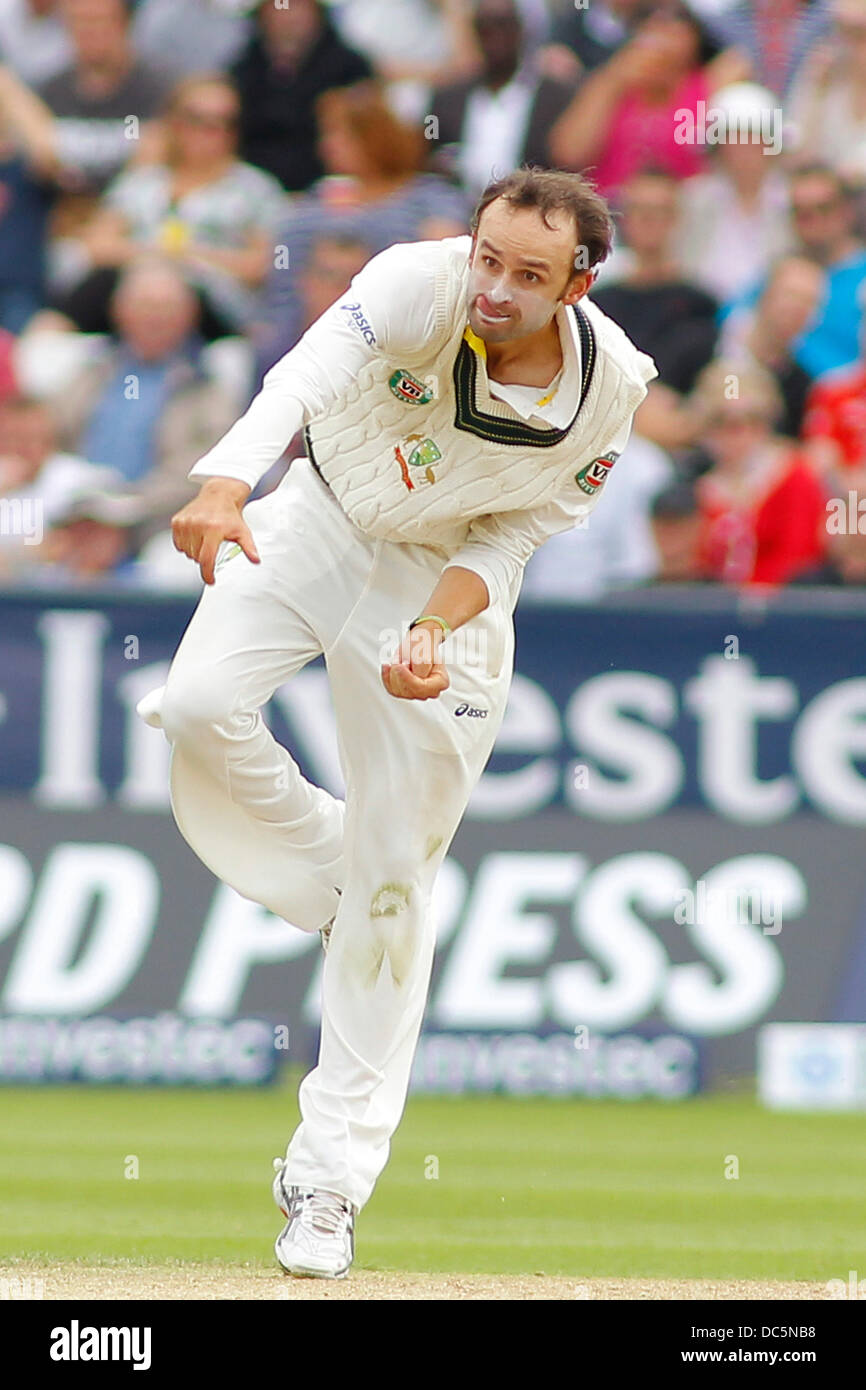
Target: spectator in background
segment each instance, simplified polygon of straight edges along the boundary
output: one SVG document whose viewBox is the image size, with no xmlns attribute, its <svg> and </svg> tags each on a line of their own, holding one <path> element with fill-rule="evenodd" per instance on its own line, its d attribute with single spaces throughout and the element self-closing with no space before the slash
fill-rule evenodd
<svg viewBox="0 0 866 1390">
<path fill-rule="evenodd" d="M 479 55 L 471 18 L 471 0 L 342 0 L 334 9 L 333 20 L 342 40 L 367 58 L 380 78 L 389 84 L 389 98 L 404 119 L 419 119 L 430 110 L 429 97 L 431 87 L 474 74 L 479 64 Z"/>
<path fill-rule="evenodd" d="M 794 356 L 811 378 L 853 364 L 858 360 L 866 291 L 866 246 L 854 233 L 854 205 L 850 191 L 838 174 L 827 166 L 805 166 L 792 174 L 789 185 L 791 211 L 802 254 L 818 263 L 825 272 L 824 295 L 814 322 L 796 343 Z"/>
<path fill-rule="evenodd" d="M 16 142 L 8 139 L 0 115 L 0 327 L 17 334 L 43 305 L 45 294 L 46 239 L 51 201 L 50 189 L 33 171 L 26 155 L 21 153 Z"/>
<path fill-rule="evenodd" d="M 131 39 L 136 52 L 143 61 L 158 65 L 175 80 L 206 71 L 224 71 L 237 58 L 249 40 L 252 25 L 245 12 L 247 0 L 179 0 L 136 0 L 131 30 Z"/>
<path fill-rule="evenodd" d="M 8 525 L 0 529 L 0 583 L 31 579 L 44 557 L 42 545 L 46 532 L 69 508 L 78 496 L 117 483 L 113 470 L 98 468 L 84 460 L 59 450 L 55 424 L 45 403 L 25 396 L 13 395 L 0 402 L 0 499 L 4 504 L 4 516 L 20 522 L 16 527 Z"/>
<path fill-rule="evenodd" d="M 659 382 L 680 393 L 689 392 L 699 371 L 712 359 L 717 335 L 716 318 L 717 304 L 713 297 L 684 276 L 674 254 L 679 225 L 681 186 L 665 171 L 647 170 L 632 177 L 624 188 L 621 230 L 628 249 L 629 269 L 619 281 L 606 280 L 592 292 L 592 298 L 604 312 L 614 319 L 640 349 L 654 358 L 659 372 Z"/>
<path fill-rule="evenodd" d="M 778 98 L 785 99 L 804 59 L 830 27 L 827 0 L 740 0 L 736 4 L 706 18 L 708 28 L 719 45 L 737 50 L 747 61 L 755 80 L 772 91 Z"/>
<path fill-rule="evenodd" d="M 317 151 L 316 100 L 323 92 L 352 84 L 372 75 L 368 61 L 341 41 L 319 0 L 292 0 L 290 5 L 278 8 L 269 0 L 256 8 L 256 32 L 231 70 L 241 97 L 240 151 L 242 158 L 272 173 L 289 192 L 307 190 L 325 171 Z"/>
<path fill-rule="evenodd" d="M 96 495 L 78 503 L 54 549 L 54 559 L 95 572 L 110 569 L 138 550 L 147 538 L 168 526 L 172 514 L 197 490 L 186 476 L 195 461 L 228 429 L 235 415 L 234 405 L 201 370 L 195 334 L 198 308 L 195 295 L 172 264 L 147 259 L 126 268 L 111 300 L 117 339 L 102 362 L 88 365 L 53 404 L 65 441 L 92 462 L 111 466 L 120 477 L 120 486 L 108 496 Z M 76 546 L 88 552 L 76 556 Z"/>
<path fill-rule="evenodd" d="M 542 55 L 547 66 L 555 61 L 558 67 L 561 61 L 558 50 L 563 49 L 578 60 L 579 68 L 587 73 L 599 68 L 628 42 L 638 24 L 646 17 L 647 7 L 646 0 L 594 0 L 590 5 L 562 7 L 554 19 L 549 45 Z"/>
<path fill-rule="evenodd" d="M 784 406 L 778 427 L 780 433 L 796 439 L 800 434 L 812 378 L 794 358 L 794 345 L 816 316 L 823 296 L 823 274 L 819 266 L 803 257 L 789 256 L 780 259 L 771 269 L 755 308 L 732 315 L 726 319 L 720 342 L 720 354 L 725 357 L 757 364 L 772 374 L 783 398 Z"/>
<path fill-rule="evenodd" d="M 300 278 L 300 333 L 302 333 L 330 307 L 346 293 L 354 276 L 362 269 L 372 254 L 370 245 L 359 237 L 344 232 L 316 238 L 312 244 Z M 268 494 L 279 484 L 292 459 L 304 453 L 303 434 L 300 430 L 281 456 L 262 477 L 251 494 L 249 500 Z"/>
<path fill-rule="evenodd" d="M 82 243 L 92 269 L 74 289 L 54 299 L 54 307 L 83 332 L 108 332 L 108 303 L 120 268 L 148 249 L 172 257 L 201 296 L 203 335 L 209 339 L 245 332 L 258 310 L 258 292 L 274 259 L 275 231 L 288 201 L 275 178 L 237 158 L 238 96 L 231 83 L 219 74 L 187 78 L 173 92 L 165 116 L 165 160 L 126 171 L 110 186 L 94 219 L 82 232 Z"/>
<path fill-rule="evenodd" d="M 168 74 L 137 59 L 129 39 L 130 10 L 123 0 L 61 0 L 60 12 L 69 33 L 74 53 L 72 64 L 40 86 L 37 92 L 54 118 L 54 150 L 48 171 L 65 190 L 86 193 L 99 192 L 137 149 L 144 124 L 158 113 L 168 86 Z M 128 124 L 131 115 L 140 123 L 137 131 Z"/>
<path fill-rule="evenodd" d="M 696 481 L 692 478 L 676 478 L 654 498 L 651 508 L 651 529 L 657 559 L 653 578 L 659 583 L 692 583 L 702 580 L 700 550 L 702 519 L 697 496 Z"/>
<path fill-rule="evenodd" d="M 302 276 L 301 299 L 302 304 L 301 325 L 302 333 L 347 291 L 353 278 L 373 255 L 370 245 L 360 237 L 344 234 L 320 236 L 314 241 Z"/>
<path fill-rule="evenodd" d="M 807 399 L 802 433 L 818 466 L 827 475 L 830 486 L 861 486 L 866 492 L 866 334 L 864 334 L 863 355 L 856 365 L 826 375 L 814 385 Z"/>
<path fill-rule="evenodd" d="M 376 253 L 397 242 L 461 235 L 467 231 L 469 209 L 463 195 L 437 175 L 421 172 L 425 143 L 421 130 L 401 123 L 387 104 L 377 84 L 366 82 L 324 93 L 317 105 L 321 155 L 329 173 L 305 196 L 294 201 L 283 226 L 277 232 L 277 257 L 266 288 L 261 327 L 256 337 L 263 371 L 296 344 L 303 330 L 302 277 L 314 243 L 320 237 L 338 235 L 359 238 Z"/>
<path fill-rule="evenodd" d="M 590 172 L 602 195 L 617 203 L 622 188 L 631 176 L 645 167 L 660 167 L 680 179 L 699 173 L 704 165 L 707 146 L 679 138 L 689 114 L 696 129 L 700 102 L 708 102 L 716 88 L 745 75 L 745 65 L 737 55 L 721 53 L 709 60 L 703 27 L 685 6 L 675 5 L 662 8 L 643 20 L 627 43 L 583 81 L 567 111 L 551 132 L 550 149 L 559 167 Z"/>
<path fill-rule="evenodd" d="M 93 210 L 98 194 L 131 156 L 140 157 L 155 137 L 152 122 L 168 85 L 162 75 L 137 60 L 129 42 L 128 10 L 122 0 L 62 0 L 60 12 L 68 28 L 74 52 L 73 64 L 32 92 L 9 68 L 0 68 L 0 119 L 14 139 L 32 174 L 53 184 L 58 192 L 52 211 L 48 269 L 49 285 L 68 285 L 82 274 L 77 234 Z"/>
<path fill-rule="evenodd" d="M 793 240 L 789 224 L 787 184 L 777 159 L 782 147 L 781 112 L 772 93 L 750 82 L 727 85 L 713 95 L 712 111 L 724 113 L 725 123 L 720 142 L 710 146 L 710 168 L 684 184 L 680 238 L 676 253 L 686 278 L 701 286 L 724 304 L 751 290 L 763 280 L 771 263 L 790 248 Z"/>
<path fill-rule="evenodd" d="M 774 433 L 784 405 L 773 378 L 761 368 L 719 359 L 705 368 L 696 385 L 693 403 L 703 425 L 703 443 L 714 464 L 696 483 L 701 516 L 699 548 L 700 570 L 705 577 L 731 584 L 783 584 L 823 561 L 826 543 L 825 491 L 800 447 Z"/>
<path fill-rule="evenodd" d="M 605 503 L 573 529 L 553 536 L 532 555 L 526 567 L 520 600 L 579 603 L 591 602 L 616 589 L 648 582 L 657 572 L 658 559 L 649 521 L 654 496 L 670 483 L 675 472 L 670 458 L 653 444 L 633 433 L 621 457 L 610 471 L 605 485 Z"/>
<path fill-rule="evenodd" d="M 835 525 L 832 510 L 828 510 L 826 521 L 827 536 L 826 551 L 823 563 L 796 576 L 795 582 L 814 585 L 866 585 L 866 532 L 855 525 L 848 524 L 847 515 L 841 525 Z M 852 489 L 854 494 L 851 498 L 847 488 L 841 500 L 846 514 L 849 510 L 860 520 L 866 508 L 866 489 L 861 476 L 859 491 Z"/>
<path fill-rule="evenodd" d="M 833 28 L 828 40 L 808 55 L 791 94 L 789 114 L 795 129 L 794 150 L 801 157 L 831 165 L 851 184 L 866 185 L 866 0 L 835 0 L 832 6 Z"/>
<path fill-rule="evenodd" d="M 453 147 L 462 184 L 475 198 L 493 177 L 507 173 L 524 163 L 548 167 L 552 162 L 549 145 L 550 129 L 566 109 L 575 93 L 576 81 L 563 82 L 541 75 L 532 61 L 525 58 L 526 35 L 517 0 L 475 0 L 473 21 L 482 60 L 479 76 L 439 88 L 433 95 L 432 110 L 438 124 L 437 136 L 440 152 Z"/>
<path fill-rule="evenodd" d="M 784 403 L 777 430 L 792 437 L 798 437 L 807 395 L 812 378 L 796 358 L 795 351 L 809 325 L 816 322 L 824 292 L 824 274 L 816 264 L 801 257 L 785 257 L 774 267 L 756 303 L 735 311 L 725 319 L 719 341 L 719 355 L 739 363 L 761 367 L 772 375 Z M 651 382 L 648 395 L 636 415 L 636 427 L 649 438 L 671 450 L 692 449 L 699 441 L 701 425 L 689 399 L 671 390 L 664 382 Z"/>
<path fill-rule="evenodd" d="M 28 85 L 37 85 L 54 77 L 72 62 L 73 51 L 68 32 L 61 17 L 59 0 L 0 0 L 0 54 L 7 65 Z"/>
</svg>

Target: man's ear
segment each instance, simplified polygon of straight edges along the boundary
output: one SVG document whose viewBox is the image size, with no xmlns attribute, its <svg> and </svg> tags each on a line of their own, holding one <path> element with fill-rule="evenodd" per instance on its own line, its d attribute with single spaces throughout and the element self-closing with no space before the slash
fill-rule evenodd
<svg viewBox="0 0 866 1390">
<path fill-rule="evenodd" d="M 593 269 L 577 272 L 571 280 L 562 299 L 563 305 L 570 306 L 586 295 L 595 281 L 598 272 Z"/>
</svg>

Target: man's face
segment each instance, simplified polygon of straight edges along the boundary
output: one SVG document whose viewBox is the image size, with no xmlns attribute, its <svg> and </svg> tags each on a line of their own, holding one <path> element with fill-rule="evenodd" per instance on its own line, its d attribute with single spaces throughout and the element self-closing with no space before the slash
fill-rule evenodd
<svg viewBox="0 0 866 1390">
<path fill-rule="evenodd" d="M 659 573 L 657 577 L 668 582 L 684 582 L 698 578 L 698 547 L 701 530 L 701 515 L 696 511 L 690 515 L 653 518 L 652 528 L 659 559 Z"/>
<path fill-rule="evenodd" d="M 115 54 L 119 46 L 124 45 L 126 34 L 126 12 L 121 0 L 65 0 L 61 14 L 79 60 L 96 63 Z"/>
<path fill-rule="evenodd" d="M 317 0 L 291 0 L 291 3 L 278 6 L 271 0 L 267 0 L 257 11 L 258 19 L 267 40 L 277 52 L 285 49 L 292 50 L 310 43 L 323 25 Z"/>
<path fill-rule="evenodd" d="M 676 228 L 679 215 L 679 198 L 677 185 L 672 181 L 650 175 L 638 175 L 626 186 L 623 211 L 623 230 L 627 243 L 633 250 L 647 254 L 663 254 L 668 251 L 670 240 Z"/>
<path fill-rule="evenodd" d="M 806 329 L 818 308 L 824 292 L 825 273 L 819 265 L 802 257 L 791 257 L 778 265 L 764 291 L 759 304 L 759 313 L 777 337 L 787 343 Z"/>
<path fill-rule="evenodd" d="M 21 472 L 17 482 L 24 483 L 35 479 L 44 462 L 54 451 L 56 447 L 52 422 L 46 410 L 36 405 L 17 407 L 5 407 L 0 414 L 0 455 L 16 460 L 20 464 Z"/>
<path fill-rule="evenodd" d="M 795 232 L 806 252 L 822 258 L 833 252 L 834 248 L 851 233 L 852 212 L 834 180 L 816 174 L 801 177 L 792 181 L 790 192 L 790 203 Z"/>
<path fill-rule="evenodd" d="M 304 315 L 308 325 L 318 318 L 341 296 L 346 292 L 352 279 L 363 267 L 370 256 L 370 249 L 362 244 L 342 245 L 324 237 L 317 244 L 304 274 L 303 291 Z"/>
<path fill-rule="evenodd" d="M 528 336 L 547 327 L 560 304 L 573 304 L 586 293 L 594 277 L 590 270 L 574 271 L 578 248 L 578 238 L 573 218 L 565 211 L 550 213 L 547 226 L 537 209 L 514 209 L 501 197 L 485 208 L 473 240 L 467 296 L 468 319 L 473 332 L 486 343 L 497 344 Z"/>
<path fill-rule="evenodd" d="M 139 358 L 146 361 L 159 361 L 179 350 L 193 329 L 197 314 L 197 303 L 190 290 L 170 272 L 154 271 L 140 272 L 125 283 L 121 282 L 112 303 L 114 321 L 122 338 Z"/>
<path fill-rule="evenodd" d="M 772 433 L 772 424 L 765 411 L 753 401 L 745 398 L 721 402 L 715 413 L 708 422 L 703 442 L 714 461 L 719 465 L 740 466 L 755 456 Z"/>
<path fill-rule="evenodd" d="M 479 0 L 474 19 L 474 26 L 488 71 L 504 75 L 511 73 L 519 66 L 523 33 L 519 15 L 513 0 Z"/>
</svg>

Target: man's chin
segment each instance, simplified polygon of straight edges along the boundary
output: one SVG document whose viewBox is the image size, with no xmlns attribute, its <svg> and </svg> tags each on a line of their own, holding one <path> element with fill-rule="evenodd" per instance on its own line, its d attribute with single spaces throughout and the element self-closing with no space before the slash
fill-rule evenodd
<svg viewBox="0 0 866 1390">
<path fill-rule="evenodd" d="M 469 314 L 469 322 L 474 334 L 483 341 L 494 343 L 506 341 L 520 336 L 515 320 L 510 316 L 502 319 L 501 323 L 485 319 L 477 311 L 473 310 Z"/>
</svg>

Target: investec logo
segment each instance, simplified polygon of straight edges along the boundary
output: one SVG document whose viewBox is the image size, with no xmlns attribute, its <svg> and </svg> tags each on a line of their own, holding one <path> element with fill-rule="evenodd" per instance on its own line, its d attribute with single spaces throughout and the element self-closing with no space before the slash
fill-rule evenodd
<svg viewBox="0 0 866 1390">
<path fill-rule="evenodd" d="M 79 1320 L 73 1320 L 68 1327 L 60 1326 L 51 1329 L 50 1358 L 57 1361 L 132 1361 L 134 1370 L 149 1370 L 151 1365 L 151 1345 L 152 1329 L 148 1327 L 110 1327 L 80 1326 Z"/>
</svg>

